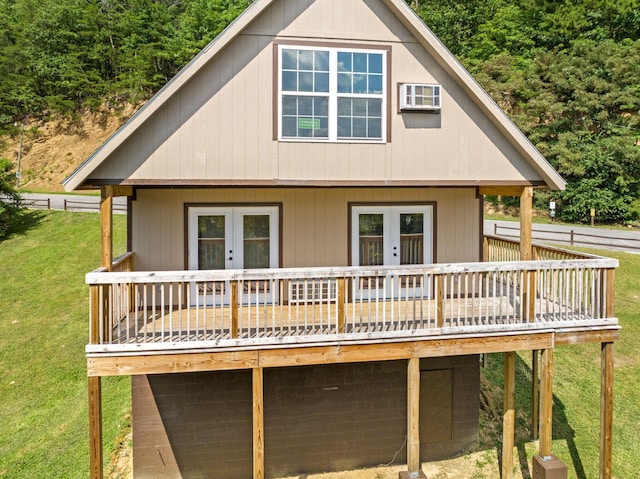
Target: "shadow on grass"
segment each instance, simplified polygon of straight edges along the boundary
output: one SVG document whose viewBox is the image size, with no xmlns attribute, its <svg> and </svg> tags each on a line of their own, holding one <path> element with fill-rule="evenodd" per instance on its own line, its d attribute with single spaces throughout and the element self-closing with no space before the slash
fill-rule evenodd
<svg viewBox="0 0 640 479">
<path fill-rule="evenodd" d="M 9 239 L 16 236 L 21 236 L 38 226 L 46 215 L 45 212 L 38 210 L 29 210 L 25 209 L 23 210 L 19 210 L 18 214 L 12 219 L 12 223 L 9 228 L 4 238 L 0 238 L 0 243 L 5 240 Z"/>
<path fill-rule="evenodd" d="M 532 372 L 530 367 L 520 356 L 516 355 L 516 406 L 515 445 L 517 449 L 519 468 L 523 479 L 533 479 L 529 470 L 529 462 L 525 445 L 531 442 L 531 386 Z M 502 418 L 504 363 L 504 354 L 490 354 L 487 367 L 482 372 L 483 378 L 482 385 L 484 389 L 482 394 L 492 399 L 483 401 L 494 406 L 484 412 L 491 416 L 487 421 L 496 423 L 485 438 L 485 446 L 492 446 L 498 453 L 498 467 L 502 470 L 502 459 L 500 451 L 502 450 Z M 570 454 L 576 479 L 588 479 L 575 440 L 575 432 L 569 423 L 564 404 L 554 395 L 552 432 L 554 440 L 565 440 Z"/>
</svg>

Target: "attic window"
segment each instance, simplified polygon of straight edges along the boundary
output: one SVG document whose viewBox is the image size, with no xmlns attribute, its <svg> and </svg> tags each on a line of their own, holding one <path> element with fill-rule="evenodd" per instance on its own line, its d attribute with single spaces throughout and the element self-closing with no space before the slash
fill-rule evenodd
<svg viewBox="0 0 640 479">
<path fill-rule="evenodd" d="M 387 103 L 386 94 L 387 50 L 349 49 L 331 47 L 321 48 L 280 45 L 278 52 L 279 65 L 278 92 L 278 140 L 385 142 L 386 137 Z"/>
</svg>

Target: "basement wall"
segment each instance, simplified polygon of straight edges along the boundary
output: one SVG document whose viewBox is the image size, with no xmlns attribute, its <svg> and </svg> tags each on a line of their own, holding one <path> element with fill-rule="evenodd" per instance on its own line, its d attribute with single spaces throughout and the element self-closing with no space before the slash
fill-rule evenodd
<svg viewBox="0 0 640 479">
<path fill-rule="evenodd" d="M 406 360 L 264 369 L 265 468 L 267 477 L 272 477 L 354 469 L 388 463 L 395 457 L 395 463 L 406 463 Z M 206 478 L 245 479 L 252 476 L 252 409 L 251 370 L 138 376 L 132 377 L 134 478 Z M 478 439 L 479 365 L 478 355 L 421 360 L 421 459 L 425 461 L 445 458 L 458 454 Z"/>
</svg>

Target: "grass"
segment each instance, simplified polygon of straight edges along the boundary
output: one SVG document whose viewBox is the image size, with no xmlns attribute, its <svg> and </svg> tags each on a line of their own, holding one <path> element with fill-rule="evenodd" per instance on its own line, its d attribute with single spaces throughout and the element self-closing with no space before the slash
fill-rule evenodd
<svg viewBox="0 0 640 479">
<path fill-rule="evenodd" d="M 568 478 L 585 479 L 599 477 L 600 395 L 600 351 L 599 344 L 557 347 L 554 354 L 554 386 L 553 451 L 569 468 Z M 640 380 L 640 353 L 637 348 L 640 337 L 640 255 L 582 249 L 581 250 L 619 259 L 620 266 L 616 273 L 616 286 L 615 313 L 622 327 L 619 340 L 615 345 L 614 397 L 613 474 L 615 478 L 637 477 L 640 466 L 640 457 L 636 454 L 640 437 L 640 399 L 637 391 Z M 516 444 L 520 461 L 519 467 L 523 468 L 526 459 L 531 465 L 531 458 L 537 451 L 535 446 L 530 443 L 530 409 L 531 353 L 524 353 L 517 356 L 516 383 Z M 494 399 L 494 414 L 484 418 L 484 423 L 480 425 L 486 430 L 484 447 L 493 447 L 500 451 L 501 433 L 501 419 L 494 417 L 502 412 L 503 354 L 489 355 L 489 366 L 482 371 L 484 387 Z M 529 477 L 526 472 L 522 477 Z"/>
<path fill-rule="evenodd" d="M 84 283 L 84 274 L 97 266 L 99 255 L 99 217 L 96 213 L 30 212 L 22 230 L 0 244 L 0 478 L 84 478 L 88 476 L 88 422 L 84 347 L 87 341 L 88 318 L 88 289 Z M 560 347 L 555 351 L 554 404 L 554 452 L 569 466 L 569 478 L 586 479 L 598 477 L 599 443 L 600 361 L 598 345 Z M 598 251 L 602 255 L 619 258 L 620 264 L 616 278 L 616 313 L 622 325 L 621 338 L 615 345 L 614 476 L 620 478 L 637 477 L 640 459 L 636 453 L 640 436 L 638 388 L 640 381 L 640 353 L 637 349 L 640 335 L 640 255 Z M 103 379 L 103 401 L 105 458 L 109 456 L 129 425 L 130 403 L 129 378 Z M 516 467 L 523 469 L 536 450 L 529 440 L 529 414 L 530 354 L 521 354 L 517 362 L 517 444 L 519 456 Z M 489 356 L 489 367 L 483 370 L 483 385 L 489 396 L 493 391 L 493 408 L 496 415 L 501 416 L 502 373 L 502 354 Z M 501 421 L 485 417 L 481 425 L 486 449 L 500 447 Z M 125 216 L 114 215 L 116 255 L 124 250 Z M 485 477 L 482 464 L 478 464 L 477 477 Z"/>
<path fill-rule="evenodd" d="M 99 217 L 96 213 L 29 212 L 23 229 L 0 244 L 0 425 L 0 478 L 88 478 L 88 425 L 86 368 L 84 349 L 88 335 L 88 289 L 84 283 L 84 275 L 99 264 Z M 105 451 L 107 458 L 114 441 L 127 423 L 130 410 L 128 377 L 103 380 Z M 113 219 L 117 234 L 115 245 L 124 245 L 125 218 L 118 215 Z"/>
</svg>

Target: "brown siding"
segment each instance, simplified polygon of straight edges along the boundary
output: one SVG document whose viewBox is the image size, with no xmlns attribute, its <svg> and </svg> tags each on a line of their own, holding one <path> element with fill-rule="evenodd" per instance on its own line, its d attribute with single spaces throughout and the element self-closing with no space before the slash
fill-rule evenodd
<svg viewBox="0 0 640 479">
<path fill-rule="evenodd" d="M 265 465 L 267 477 L 342 470 L 388 463 L 403 445 L 406 432 L 407 361 L 380 362 L 266 369 L 264 376 Z M 134 429 L 134 474 L 136 478 L 218 477 L 243 479 L 251 476 L 251 375 L 249 370 L 227 372 L 160 375 L 133 378 Z M 430 405 L 442 399 L 441 388 L 449 388 L 450 404 L 444 408 L 427 409 L 422 420 L 436 427 L 444 422 L 450 425 L 449 436 L 435 442 L 433 437 L 421 437 L 421 460 L 438 459 L 457 454 L 476 440 L 478 435 L 479 369 L 477 356 L 421 360 L 421 368 L 424 385 L 421 400 Z M 396 464 L 406 462 L 406 452 L 403 448 L 395 459 Z M 443 417 L 443 411 L 449 411 L 448 417 Z"/>
</svg>

